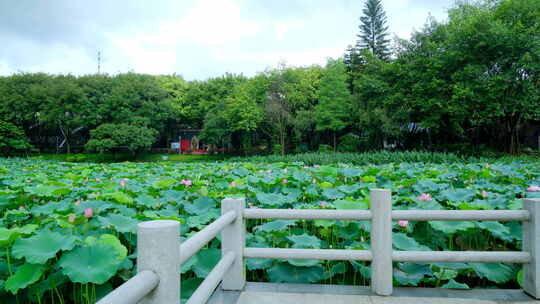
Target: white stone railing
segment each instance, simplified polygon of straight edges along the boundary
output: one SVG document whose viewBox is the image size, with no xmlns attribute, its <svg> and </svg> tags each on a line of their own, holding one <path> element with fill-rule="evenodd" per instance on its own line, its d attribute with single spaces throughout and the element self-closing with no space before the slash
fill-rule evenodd
<svg viewBox="0 0 540 304">
<path fill-rule="evenodd" d="M 98 304 L 121 304 L 144 303 L 152 304 L 171 303 L 180 303 L 180 266 L 221 232 L 222 250 L 222 258 L 189 299 L 188 304 L 205 304 L 220 282 L 223 290 L 242 290 L 246 282 L 244 258 L 341 260 L 371 261 L 371 286 L 374 293 L 380 295 L 392 295 L 392 262 L 464 262 L 487 263 L 523 263 L 524 275 L 524 291 L 535 298 L 540 298 L 540 199 L 523 199 L 524 210 L 392 210 L 391 191 L 382 189 L 372 189 L 370 195 L 370 210 L 302 210 L 276 209 L 245 209 L 245 199 L 223 199 L 222 204 L 222 216 L 202 230 L 180 245 L 179 230 L 179 223 L 175 221 L 155 221 L 140 223 L 138 229 L 138 238 L 137 275 L 100 300 Z M 439 220 L 450 221 L 523 221 L 523 251 L 397 251 L 392 249 L 392 220 L 431 221 Z M 319 249 L 268 248 L 245 248 L 245 219 L 342 220 L 371 220 L 371 250 Z"/>
</svg>

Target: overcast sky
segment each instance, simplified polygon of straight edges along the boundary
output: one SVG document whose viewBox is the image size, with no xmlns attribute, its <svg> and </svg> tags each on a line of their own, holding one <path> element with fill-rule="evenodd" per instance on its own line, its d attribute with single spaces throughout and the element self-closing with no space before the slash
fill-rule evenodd
<svg viewBox="0 0 540 304">
<path fill-rule="evenodd" d="M 141 73 L 162 74 L 178 73 L 188 80 L 219 76 L 226 72 L 239 73 L 249 76 L 283 61 L 290 65 L 324 64 L 327 57 L 340 57 L 348 44 L 355 44 L 359 21 L 364 0 L 105 0 L 0 0 L 0 75 L 8 75 L 17 72 L 34 72 L 88 74 L 97 73 L 97 52 L 102 51 L 102 71 L 111 74 L 132 71 Z M 412 30 L 421 28 L 430 14 L 440 21 L 446 19 L 446 11 L 453 4 L 454 0 L 382 0 L 387 13 L 391 34 L 408 39 Z"/>
</svg>

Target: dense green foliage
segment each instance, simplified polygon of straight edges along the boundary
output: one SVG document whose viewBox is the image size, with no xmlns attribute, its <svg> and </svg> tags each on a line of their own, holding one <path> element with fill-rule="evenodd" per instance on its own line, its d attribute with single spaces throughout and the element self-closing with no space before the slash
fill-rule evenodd
<svg viewBox="0 0 540 304">
<path fill-rule="evenodd" d="M 342 164 L 365 165 L 374 164 L 397 163 L 413 162 L 424 163 L 435 163 L 442 164 L 476 159 L 466 159 L 455 154 L 449 153 L 439 153 L 416 151 L 396 152 L 380 151 L 378 152 L 352 153 L 331 153 L 325 152 L 305 153 L 281 156 L 281 155 L 258 156 L 244 157 L 238 157 L 230 158 L 229 161 L 263 163 L 302 163 L 308 165 L 321 165 Z"/>
<path fill-rule="evenodd" d="M 114 151 L 125 148 L 133 153 L 150 148 L 157 135 L 157 131 L 153 129 L 142 126 L 138 126 L 126 124 L 103 124 L 91 131 L 91 137 L 86 146 L 87 151 L 98 152 L 102 154 L 105 152 Z"/>
<path fill-rule="evenodd" d="M 408 163 L 358 166 L 348 165 L 306 166 L 300 163 L 257 164 L 253 163 L 131 163 L 111 164 L 71 163 L 16 159 L 0 159 L 0 303 L 15 303 L 15 293 L 20 303 L 90 303 L 131 277 L 135 271 L 136 224 L 142 221 L 158 219 L 172 219 L 182 222 L 182 237 L 188 237 L 220 216 L 219 201 L 225 197 L 246 197 L 248 207 L 312 209 L 369 209 L 369 188 L 392 188 L 394 209 L 521 209 L 521 197 L 540 197 L 539 188 L 530 186 L 540 184 L 540 165 L 538 161 L 499 163 L 462 163 L 440 164 Z M 521 227 L 519 223 L 477 222 L 402 222 L 394 224 L 393 245 L 398 250 L 519 250 L 521 246 Z M 344 221 L 312 221 L 259 220 L 247 222 L 247 247 L 278 247 L 368 249 L 370 225 L 366 222 Z M 420 264 L 397 263 L 394 272 L 395 286 L 483 287 L 496 286 L 507 288 L 518 288 L 519 266 L 507 264 L 446 263 Z M 370 271 L 366 263 L 331 261 L 266 260 L 248 259 L 248 279 L 252 281 L 357 284 L 369 284 Z M 220 258 L 219 238 L 182 266 L 183 297 L 187 297 Z"/>
<path fill-rule="evenodd" d="M 201 140 L 215 150 L 234 149 L 243 154 L 317 151 L 322 144 L 340 146 L 339 138 L 346 134 L 353 134 L 359 137 L 358 151 L 378 150 L 384 148 L 476 152 L 485 148 L 515 153 L 519 151 L 521 142 L 536 148 L 540 122 L 540 2 L 525 0 L 484 1 L 472 3 L 459 3 L 449 11 L 448 21 L 443 24 L 429 18 L 423 29 L 414 33 L 410 40 L 398 40 L 391 56 L 383 60 L 379 51 L 369 51 L 367 47 L 348 49 L 343 59 L 329 60 L 327 66 L 289 67 L 282 64 L 251 77 L 228 74 L 202 81 L 186 81 L 177 75 L 155 76 L 134 74 L 73 76 L 55 76 L 44 74 L 18 74 L 0 78 L 0 117 L 22 129 L 32 144 L 43 151 L 81 151 L 90 138 L 91 131 L 104 124 L 129 124 L 155 129 L 158 133 L 153 147 L 168 147 L 171 141 L 178 140 L 177 129 L 202 129 Z M 385 29 L 383 11 L 377 1 L 368 1 L 364 17 L 376 23 L 381 31 Z"/>
<path fill-rule="evenodd" d="M 4 156 L 29 150 L 32 146 L 29 143 L 25 135 L 23 130 L 9 122 L 5 122 L 0 120 L 0 155 L 4 155 Z"/>
<path fill-rule="evenodd" d="M 344 64 L 340 61 L 329 61 L 329 62 L 320 82 L 319 95 L 319 103 L 315 108 L 316 131 L 323 131 L 328 130 L 333 132 L 333 146 L 335 152 L 337 146 L 336 133 L 344 129 L 349 124 L 351 108 L 351 95 L 347 87 L 347 78 Z"/>
</svg>

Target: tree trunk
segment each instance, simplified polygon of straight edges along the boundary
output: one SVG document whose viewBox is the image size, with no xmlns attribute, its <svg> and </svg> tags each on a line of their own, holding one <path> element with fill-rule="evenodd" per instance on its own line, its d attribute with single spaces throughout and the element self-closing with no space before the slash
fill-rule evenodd
<svg viewBox="0 0 540 304">
<path fill-rule="evenodd" d="M 284 155 L 285 153 L 285 132 L 282 130 L 280 137 L 282 138 L 280 138 L 281 150 L 281 155 Z"/>
<path fill-rule="evenodd" d="M 338 132 L 334 131 L 333 134 L 333 149 L 335 154 L 336 151 L 336 133 Z"/>
</svg>

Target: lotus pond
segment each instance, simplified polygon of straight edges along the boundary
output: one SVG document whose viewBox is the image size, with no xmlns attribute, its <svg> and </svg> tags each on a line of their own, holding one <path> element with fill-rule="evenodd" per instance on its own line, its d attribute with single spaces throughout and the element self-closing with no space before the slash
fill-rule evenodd
<svg viewBox="0 0 540 304">
<path fill-rule="evenodd" d="M 343 165 L 305 166 L 301 163 L 256 164 L 252 163 L 129 163 L 107 164 L 77 163 L 19 159 L 0 159 L 0 303 L 91 303 L 131 277 L 136 270 L 136 226 L 138 222 L 159 219 L 173 219 L 182 222 L 182 238 L 187 238 L 220 216 L 219 201 L 225 197 L 246 197 L 249 208 L 342 209 L 369 209 L 369 188 L 392 188 L 394 209 L 521 209 L 521 197 L 540 197 L 540 162 L 528 161 L 497 163 L 472 163 L 436 164 L 409 163 L 359 166 Z M 400 250 L 521 250 L 521 223 L 479 222 L 394 222 L 393 245 Z M 369 249 L 369 222 L 333 221 L 252 220 L 248 222 L 247 247 L 263 247 Z M 396 262 L 394 269 L 394 285 L 457 288 L 497 287 L 502 288 L 519 288 L 521 274 L 519 265 L 504 264 L 448 263 L 417 264 Z M 354 262 L 248 259 L 248 280 L 256 281 L 367 285 L 371 276 L 367 263 Z M 182 267 L 182 296 L 187 298 L 218 261 L 220 244 L 217 238 Z"/>
</svg>

